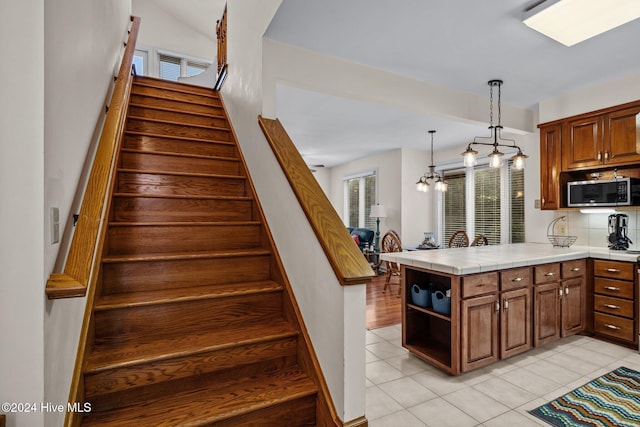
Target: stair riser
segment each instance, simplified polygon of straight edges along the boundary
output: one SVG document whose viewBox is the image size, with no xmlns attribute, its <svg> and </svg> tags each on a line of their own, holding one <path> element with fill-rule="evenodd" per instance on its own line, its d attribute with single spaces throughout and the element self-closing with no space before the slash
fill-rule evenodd
<svg viewBox="0 0 640 427">
<path fill-rule="evenodd" d="M 190 287 L 195 286 L 260 281 L 270 279 L 271 255 L 254 256 L 213 258 L 180 260 L 113 263 L 103 263 L 103 293 L 108 294 L 128 292 L 139 292 Z"/>
<path fill-rule="evenodd" d="M 193 221 L 248 221 L 252 219 L 252 208 L 253 202 L 248 200 L 192 199 L 130 197 L 115 197 L 113 206 L 114 214 L 114 221 L 139 222 L 165 222 L 176 221 L 180 222 Z"/>
<path fill-rule="evenodd" d="M 132 94 L 158 97 L 166 99 L 212 106 L 221 106 L 221 102 L 218 98 L 189 93 L 185 93 L 158 88 L 145 86 L 133 85 L 132 90 Z"/>
<path fill-rule="evenodd" d="M 144 226 L 110 226 L 108 233 L 108 251 L 109 255 L 155 254 L 181 252 L 194 252 L 241 249 L 252 249 L 261 247 L 261 226 L 252 224 L 242 225 L 195 225 L 188 225 L 166 226 L 162 225 Z"/>
<path fill-rule="evenodd" d="M 110 394 L 128 389 L 173 381 L 195 375 L 209 374 L 216 372 L 219 377 L 224 371 L 247 365 L 256 364 L 256 369 L 263 369 L 258 363 L 278 359 L 278 368 L 290 367 L 295 365 L 297 346 L 297 337 L 293 336 L 255 344 L 241 345 L 229 348 L 149 363 L 138 364 L 130 367 L 124 367 L 85 375 L 85 396 L 93 400 L 96 396 Z M 244 372 L 250 376 L 253 372 Z M 256 370 L 253 374 L 260 373 Z"/>
<path fill-rule="evenodd" d="M 129 308 L 95 311 L 95 340 L 96 344 L 107 342 L 135 341 L 141 339 L 148 339 L 152 336 L 167 336 L 173 334 L 184 335 L 219 328 L 228 328 L 266 321 L 282 317 L 281 304 L 282 294 L 278 292 L 261 294 L 205 300 L 200 300 Z"/>
<path fill-rule="evenodd" d="M 124 148 L 135 149 L 147 151 L 169 152 L 174 153 L 226 157 L 235 158 L 236 154 L 234 146 L 228 143 L 221 143 L 201 141 L 176 139 L 151 136 L 129 134 L 125 134 L 124 143 Z"/>
<path fill-rule="evenodd" d="M 169 109 L 175 111 L 179 111 L 189 113 L 196 113 L 214 116 L 222 116 L 223 111 L 221 105 L 210 105 L 196 104 L 170 99 L 136 94 L 132 92 L 130 99 L 131 103 L 138 105 Z"/>
<path fill-rule="evenodd" d="M 145 171 L 154 171 L 173 172 L 196 173 L 227 175 L 239 175 L 240 171 L 240 163 L 236 160 L 200 158 L 193 158 L 178 156 L 148 153 L 128 152 L 126 151 L 121 153 L 121 168 Z"/>
<path fill-rule="evenodd" d="M 129 116 L 134 117 L 153 119 L 192 125 L 199 125 L 203 126 L 227 128 L 230 126 L 224 117 L 216 117 L 215 111 L 211 114 L 206 115 L 194 114 L 188 114 L 183 109 L 167 111 L 162 109 L 146 108 L 136 105 L 130 105 L 128 112 Z"/>
<path fill-rule="evenodd" d="M 166 122 L 157 122 L 149 120 L 138 119 L 129 117 L 126 122 L 126 131 L 156 134 L 188 138 L 192 138 L 213 141 L 231 141 L 232 136 L 230 130 L 218 129 L 177 124 Z"/>
<path fill-rule="evenodd" d="M 117 191 L 125 193 L 141 193 L 159 195 L 232 196 L 245 196 L 246 182 L 244 178 L 210 177 L 171 175 L 129 172 L 120 172 L 118 175 Z"/>
<path fill-rule="evenodd" d="M 307 426 L 311 427 L 316 426 L 316 396 L 308 396 L 303 398 L 294 400 L 247 414 L 210 424 L 210 426 L 221 427 L 254 426 L 289 426 L 302 427 Z"/>
</svg>

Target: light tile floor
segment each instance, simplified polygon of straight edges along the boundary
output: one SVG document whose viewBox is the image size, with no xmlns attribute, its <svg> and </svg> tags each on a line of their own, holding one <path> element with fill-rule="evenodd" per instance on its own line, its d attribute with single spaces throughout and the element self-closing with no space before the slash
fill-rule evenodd
<svg viewBox="0 0 640 427">
<path fill-rule="evenodd" d="M 367 387 L 366 392 L 366 416 L 371 427 L 423 426 L 444 427 L 484 426 L 488 427 L 515 426 L 521 427 L 547 425 L 526 412 L 574 389 L 599 376 L 621 366 L 640 371 L 640 355 L 637 351 L 584 336 L 569 337 L 481 369 L 454 377 L 446 374 L 411 354 L 401 346 L 401 324 L 367 331 L 366 362 Z"/>
</svg>

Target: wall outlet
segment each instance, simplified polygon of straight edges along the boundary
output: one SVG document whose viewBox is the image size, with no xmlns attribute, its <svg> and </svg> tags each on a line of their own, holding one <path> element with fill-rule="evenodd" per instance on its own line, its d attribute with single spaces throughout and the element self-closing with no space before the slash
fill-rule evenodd
<svg viewBox="0 0 640 427">
<path fill-rule="evenodd" d="M 561 224 L 559 228 L 559 231 L 561 235 L 566 235 L 566 225 L 562 224 Z"/>
<path fill-rule="evenodd" d="M 57 244 L 60 240 L 60 227 L 59 212 L 59 208 L 55 207 L 50 207 L 50 215 L 51 237 L 51 244 Z"/>
</svg>

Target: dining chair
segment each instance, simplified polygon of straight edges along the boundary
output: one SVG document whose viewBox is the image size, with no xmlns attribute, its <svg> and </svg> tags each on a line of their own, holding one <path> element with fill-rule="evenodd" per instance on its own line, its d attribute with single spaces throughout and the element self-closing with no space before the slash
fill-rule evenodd
<svg viewBox="0 0 640 427">
<path fill-rule="evenodd" d="M 396 232 L 390 229 L 382 238 L 381 248 L 383 253 L 390 252 L 402 252 L 403 250 L 400 238 Z M 398 294 L 400 296 L 402 279 L 401 281 L 400 267 L 398 263 L 390 261 L 385 261 L 386 269 L 386 277 L 383 292 L 385 292 L 391 283 L 391 276 L 398 276 Z"/>
<path fill-rule="evenodd" d="M 484 246 L 488 245 L 488 240 L 486 236 L 482 234 L 480 234 L 476 236 L 470 245 L 471 246 Z"/>
<path fill-rule="evenodd" d="M 469 239 L 466 231 L 462 230 L 457 230 L 459 231 L 454 232 L 449 241 L 448 246 L 449 248 L 456 247 L 469 247 Z"/>
</svg>

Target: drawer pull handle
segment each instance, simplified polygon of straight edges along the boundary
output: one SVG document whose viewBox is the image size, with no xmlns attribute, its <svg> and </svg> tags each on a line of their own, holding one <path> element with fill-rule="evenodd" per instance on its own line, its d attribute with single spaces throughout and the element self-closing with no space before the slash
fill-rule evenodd
<svg viewBox="0 0 640 427">
<path fill-rule="evenodd" d="M 616 330 L 620 330 L 621 328 L 617 326 L 609 324 L 605 324 L 604 326 L 609 329 Z"/>
<path fill-rule="evenodd" d="M 620 309 L 620 307 L 616 305 L 610 304 L 604 304 L 604 307 L 611 309 Z"/>
<path fill-rule="evenodd" d="M 549 273 L 545 273 L 544 276 L 550 277 L 548 276 L 554 276 L 554 272 L 547 272 Z"/>
<path fill-rule="evenodd" d="M 575 267 L 571 269 L 572 272 L 576 272 L 580 271 L 580 267 Z"/>
<path fill-rule="evenodd" d="M 619 273 L 621 270 L 614 268 L 607 268 L 606 271 L 612 273 Z"/>
<path fill-rule="evenodd" d="M 612 291 L 620 291 L 620 288 L 611 286 L 605 286 L 604 289 Z"/>
<path fill-rule="evenodd" d="M 524 279 L 522 277 L 519 277 L 512 279 L 512 282 L 520 282 Z"/>
<path fill-rule="evenodd" d="M 565 295 L 569 295 L 569 287 L 565 287 Z"/>
<path fill-rule="evenodd" d="M 509 307 L 508 299 L 505 298 L 503 304 L 504 310 L 507 311 Z"/>
</svg>

